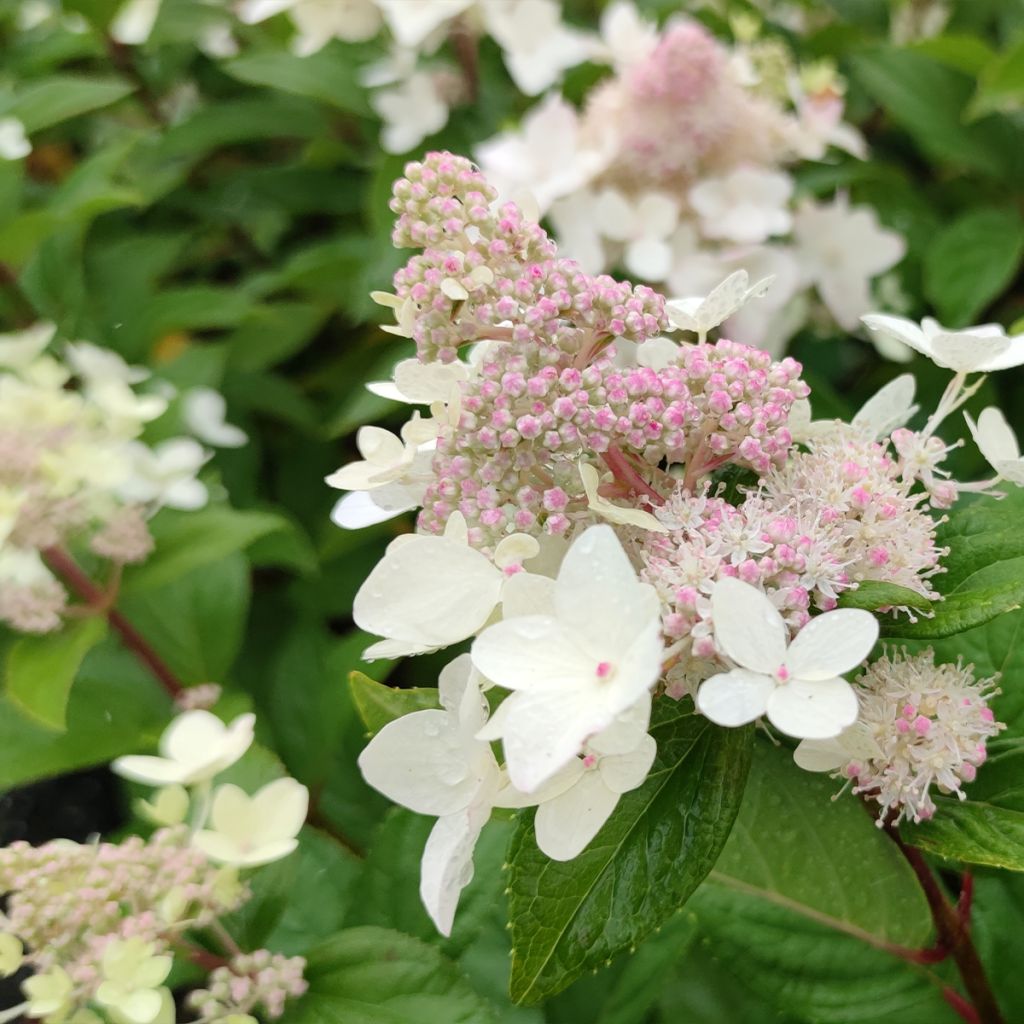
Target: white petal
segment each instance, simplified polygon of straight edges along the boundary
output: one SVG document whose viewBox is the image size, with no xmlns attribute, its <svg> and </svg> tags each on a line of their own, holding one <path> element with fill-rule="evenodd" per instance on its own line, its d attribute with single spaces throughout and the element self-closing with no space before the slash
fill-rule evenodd
<svg viewBox="0 0 1024 1024">
<path fill-rule="evenodd" d="M 540 805 L 535 815 L 535 831 L 538 847 L 554 861 L 570 861 L 584 850 L 612 814 L 619 799 L 619 794 L 610 790 L 604 783 L 599 771 L 586 771 L 574 786 L 559 796 Z"/>
<path fill-rule="evenodd" d="M 579 649 L 573 632 L 553 617 L 533 615 L 507 619 L 492 625 L 481 632 L 472 645 L 471 654 L 474 664 L 480 672 L 494 683 L 511 690 L 552 690 L 570 688 L 586 684 L 594 674 L 598 659 Z"/>
<path fill-rule="evenodd" d="M 248 440 L 247 434 L 238 427 L 225 421 L 226 402 L 222 394 L 210 388 L 196 387 L 187 391 L 183 397 L 182 413 L 186 425 L 191 432 L 202 441 L 215 447 L 231 448 L 244 446 Z"/>
<path fill-rule="evenodd" d="M 729 576 L 715 583 L 712 593 L 712 612 L 716 642 L 723 652 L 739 665 L 754 672 L 772 674 L 782 664 L 786 654 L 787 629 L 778 611 L 766 595 L 752 586 Z"/>
<path fill-rule="evenodd" d="M 490 814 L 490 806 L 473 806 L 455 814 L 444 816 L 438 819 L 426 843 L 421 862 L 420 894 L 425 907 L 441 934 L 450 935 L 456 908 L 462 889 L 471 881 L 473 874 L 473 853 L 477 839 Z"/>
<path fill-rule="evenodd" d="M 530 615 L 554 616 L 554 593 L 555 581 L 548 577 L 526 572 L 520 572 L 507 579 L 502 588 L 502 615 L 506 619 Z"/>
<path fill-rule="evenodd" d="M 656 756 L 657 746 L 652 737 L 644 736 L 639 744 L 631 752 L 602 757 L 599 762 L 598 769 L 604 783 L 611 791 L 621 794 L 637 788 L 645 781 Z"/>
<path fill-rule="evenodd" d="M 592 750 L 605 755 L 629 754 L 635 750 L 643 743 L 649 725 L 651 708 L 651 695 L 648 693 L 630 707 L 616 715 L 612 723 L 600 733 L 590 738 L 587 745 Z"/>
<path fill-rule="evenodd" d="M 879 626 L 874 616 L 867 611 L 856 609 L 839 609 L 811 619 L 791 643 L 786 654 L 785 663 L 795 678 L 812 681 L 828 679 L 851 670 L 867 657 L 878 638 Z"/>
<path fill-rule="evenodd" d="M 632 274 L 651 281 L 664 281 L 672 267 L 672 250 L 668 243 L 660 238 L 642 237 L 627 244 L 624 259 L 625 266 Z"/>
<path fill-rule="evenodd" d="M 701 684 L 696 696 L 696 708 L 714 723 L 728 727 L 735 727 L 753 721 L 765 713 L 768 700 L 775 688 L 775 682 L 769 676 L 740 669 L 735 669 L 729 672 L 717 674 Z"/>
<path fill-rule="evenodd" d="M 461 735 L 453 726 L 447 711 L 425 710 L 406 715 L 387 724 L 370 742 L 358 757 L 359 768 L 368 783 L 391 800 L 419 813 L 435 815 L 451 814 L 467 807 L 479 790 L 483 781 Z"/>
<path fill-rule="evenodd" d="M 921 353 L 930 356 L 931 352 L 930 342 L 925 333 L 918 325 L 906 318 L 881 314 L 868 314 L 860 318 L 866 327 L 872 331 L 887 335 Z"/>
<path fill-rule="evenodd" d="M 879 438 L 889 435 L 895 429 L 904 425 L 918 408 L 913 403 L 916 385 L 914 376 L 908 373 L 900 375 L 884 386 L 864 404 L 853 418 L 852 425 L 870 432 L 872 437 Z"/>
<path fill-rule="evenodd" d="M 1005 337 L 985 336 L 968 331 L 941 333 L 931 339 L 932 358 L 939 365 L 957 371 L 973 372 L 980 370 L 989 363 L 996 360 L 1008 350 L 1009 344 Z"/>
<path fill-rule="evenodd" d="M 828 680 L 808 681 L 796 679 L 778 687 L 768 698 L 766 715 L 774 726 L 788 735 L 804 739 L 824 739 L 836 736 L 856 720 L 858 712 L 857 696 L 851 686 L 840 677 Z"/>
<path fill-rule="evenodd" d="M 149 38 L 159 13 L 162 0 L 129 0 L 120 9 L 109 25 L 109 35 L 120 44 L 137 45 L 144 43 Z"/>
<path fill-rule="evenodd" d="M 388 638 L 437 647 L 448 646 L 473 634 L 487 621 L 499 599 L 503 578 L 499 570 L 481 553 L 447 537 L 416 536 L 397 548 L 390 548 L 357 593 L 353 608 L 354 621 L 364 631 Z"/>
<path fill-rule="evenodd" d="M 354 491 L 340 498 L 331 511 L 330 518 L 338 526 L 344 529 L 360 529 L 387 521 L 414 507 L 410 504 L 409 509 L 390 510 L 381 508 L 375 501 L 371 493 L 366 491 Z"/>
<path fill-rule="evenodd" d="M 990 463 L 1002 460 L 1014 461 L 1020 458 L 1020 450 L 1016 436 L 1000 409 L 996 407 L 986 407 L 979 416 L 976 433 L 972 430 L 979 448 Z"/>
<path fill-rule="evenodd" d="M 112 764 L 112 770 L 121 777 L 146 784 L 160 786 L 177 783 L 184 783 L 188 781 L 188 773 L 184 767 L 178 763 L 164 758 L 147 755 L 130 755 L 117 758 Z"/>
<path fill-rule="evenodd" d="M 635 231 L 637 222 L 636 211 L 623 194 L 614 189 L 608 188 L 599 193 L 593 209 L 593 217 L 603 235 L 615 241 L 628 241 Z"/>
<path fill-rule="evenodd" d="M 284 840 L 290 840 L 297 836 L 305 820 L 308 810 L 309 794 L 307 788 L 292 778 L 286 777 L 271 781 L 251 796 L 251 804 L 259 827 L 255 838 L 263 845 Z"/>
<path fill-rule="evenodd" d="M 839 737 L 820 740 L 802 739 L 792 755 L 795 763 L 804 770 L 814 772 L 832 772 L 850 762 L 850 756 L 840 742 Z"/>
</svg>

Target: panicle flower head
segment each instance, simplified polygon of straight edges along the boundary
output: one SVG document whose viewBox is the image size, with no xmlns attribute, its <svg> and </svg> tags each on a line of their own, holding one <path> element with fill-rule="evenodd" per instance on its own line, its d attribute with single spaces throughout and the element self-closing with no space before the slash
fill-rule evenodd
<svg viewBox="0 0 1024 1024">
<path fill-rule="evenodd" d="M 914 656 L 899 648 L 888 652 L 869 666 L 855 684 L 860 706 L 859 722 L 835 740 L 819 743 L 804 741 L 796 753 L 797 762 L 811 770 L 836 770 L 837 775 L 854 781 L 854 793 L 867 793 L 880 805 L 879 824 L 891 818 L 895 824 L 905 817 L 917 822 L 931 818 L 936 810 L 932 789 L 966 799 L 962 784 L 972 782 L 987 756 L 986 743 L 1006 726 L 996 721 L 988 701 L 999 692 L 993 678 L 976 680 L 972 668 L 960 659 L 954 664 L 937 664 L 931 648 Z"/>
<path fill-rule="evenodd" d="M 207 987 L 194 990 L 189 997 L 189 1004 L 202 1014 L 204 1019 L 214 1020 L 234 1014 L 245 1015 L 261 1009 L 271 1020 L 283 1016 L 286 1000 L 302 996 L 309 986 L 303 977 L 306 962 L 303 957 L 287 957 L 263 949 L 234 956 L 229 965 L 216 968 L 210 975 Z"/>
</svg>

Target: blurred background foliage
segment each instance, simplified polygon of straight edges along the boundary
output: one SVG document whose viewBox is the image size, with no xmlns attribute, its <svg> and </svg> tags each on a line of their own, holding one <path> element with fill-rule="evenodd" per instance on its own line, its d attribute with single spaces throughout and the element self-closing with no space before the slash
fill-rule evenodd
<svg viewBox="0 0 1024 1024">
<path fill-rule="evenodd" d="M 148 43 L 128 48 L 109 37 L 115 0 L 68 0 L 28 30 L 18 26 L 22 3 L 0 0 L 0 116 L 17 116 L 33 139 L 27 160 L 0 161 L 0 326 L 9 331 L 49 318 L 63 337 L 108 346 L 182 388 L 207 384 L 226 394 L 230 420 L 249 432 L 248 447 L 218 452 L 205 471 L 219 499 L 201 513 L 160 513 L 155 557 L 125 577 L 122 607 L 186 683 L 221 682 L 228 713 L 250 706 L 258 712 L 260 748 L 246 759 L 256 776 L 285 769 L 312 789 L 315 807 L 299 853 L 261 876 L 244 924 L 249 939 L 311 958 L 312 993 L 286 1019 L 298 1022 L 476 1022 L 638 1024 L 674 1021 L 943 1021 L 954 1018 L 937 991 L 905 964 L 807 918 L 781 897 L 743 906 L 735 889 L 707 884 L 676 919 L 642 948 L 538 1008 L 514 1007 L 507 997 L 508 949 L 501 866 L 510 825 L 490 825 L 477 852 L 477 880 L 465 896 L 452 939 L 439 940 L 419 904 L 415 878 L 428 820 L 391 808 L 363 784 L 353 763 L 366 735 L 347 683 L 367 642 L 350 621 L 354 593 L 404 520 L 353 533 L 334 527 L 325 475 L 352 457 L 357 426 L 397 415 L 391 405 L 364 390 L 412 348 L 377 329 L 383 315 L 367 294 L 385 288 L 404 257 L 390 247 L 389 191 L 406 158 L 386 154 L 357 72 L 384 52 L 383 43 L 332 43 L 310 58 L 290 53 L 286 19 L 234 26 L 239 55 L 215 60 L 196 49 L 195 38 L 226 8 L 196 0 L 166 0 Z M 844 188 L 909 240 L 896 276 L 907 316 L 935 315 L 953 327 L 990 319 L 1024 330 L 1024 6 L 1017 0 L 957 0 L 941 35 L 893 39 L 894 22 L 925 14 L 929 4 L 860 0 L 694 6 L 651 0 L 639 6 L 661 19 L 684 8 L 728 39 L 731 14 L 759 11 L 801 58 L 831 57 L 848 80 L 847 117 L 867 135 L 872 157 L 805 164 L 796 171 L 800 189 L 821 196 Z M 173 712 L 162 692 L 113 640 L 103 640 L 68 670 L 67 725 L 57 730 L 21 702 L 7 636 L 0 716 L 0 787 L 18 788 L 3 800 L 4 840 L 111 829 L 111 802 L 129 818 L 129 794 L 89 776 L 39 782 L 152 744 Z M 818 324 L 803 331 L 790 350 L 805 363 L 818 415 L 846 415 L 902 368 L 882 362 L 870 345 Z M 492 41 L 479 46 L 475 101 L 454 108 L 448 126 L 422 146 L 465 152 L 516 120 L 531 103 L 514 88 Z M 1024 1019 L 1024 988 L 1015 969 L 1024 891 L 1016 877 L 978 878 L 979 939 L 990 951 L 1009 1019 Z M 825 803 L 799 826 L 816 836 L 823 852 L 809 867 L 827 890 L 831 871 L 863 869 L 836 854 L 843 835 Z M 1024 428 L 1020 375 L 1006 374 L 974 398 L 978 408 L 997 399 L 1019 431 Z M 432 687 L 440 662 L 427 656 L 396 666 L 373 664 L 373 678 Z M 920 360 L 914 364 L 926 409 L 945 385 L 946 373 Z M 588 64 L 569 72 L 563 91 L 577 102 L 605 70 Z M 567 0 L 566 18 L 593 27 L 602 4 Z M 805 7 L 810 29 L 796 34 L 772 13 Z M 976 454 L 960 454 L 958 471 L 981 473 Z M 402 969 L 374 973 L 383 956 Z"/>
</svg>

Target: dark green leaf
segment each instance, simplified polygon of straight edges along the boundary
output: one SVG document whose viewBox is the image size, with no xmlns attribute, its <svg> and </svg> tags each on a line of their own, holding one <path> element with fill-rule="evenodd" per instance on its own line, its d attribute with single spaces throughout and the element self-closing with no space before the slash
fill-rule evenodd
<svg viewBox="0 0 1024 1024">
<path fill-rule="evenodd" d="M 80 75 L 60 75 L 29 82 L 16 96 L 13 103 L 2 113 L 19 118 L 28 133 L 32 133 L 96 109 L 108 106 L 129 95 L 133 91 L 130 85 L 119 79 Z"/>
<path fill-rule="evenodd" d="M 658 745 L 658 756 L 644 786 L 622 797 L 613 815 L 584 852 L 571 862 L 549 861 L 536 847 L 528 817 L 523 816 L 510 848 L 510 907 L 513 931 L 512 996 L 517 1002 L 534 1002 L 560 990 L 581 973 L 601 966 L 619 951 L 631 947 L 680 908 L 713 865 L 726 840 L 741 799 L 749 765 L 752 736 L 751 728 L 723 729 L 692 713 L 685 704 L 665 700 L 658 702 L 651 732 Z"/>
<path fill-rule="evenodd" d="M 963 802 L 947 797 L 937 797 L 935 816 L 931 821 L 903 826 L 901 833 L 907 842 L 947 859 L 1024 872 L 1024 812 L 1010 810 L 972 799 Z"/>
<path fill-rule="evenodd" d="M 920 610 L 930 608 L 932 603 L 917 592 L 908 588 L 885 582 L 866 580 L 860 583 L 856 589 L 843 592 L 839 599 L 839 606 L 845 608 L 856 608 L 872 611 L 893 607 L 907 607 Z"/>
</svg>

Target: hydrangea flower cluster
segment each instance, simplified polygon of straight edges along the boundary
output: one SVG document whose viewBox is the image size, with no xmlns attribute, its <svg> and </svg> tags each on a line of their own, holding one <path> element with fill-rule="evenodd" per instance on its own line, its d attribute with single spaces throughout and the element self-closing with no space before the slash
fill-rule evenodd
<svg viewBox="0 0 1024 1024">
<path fill-rule="evenodd" d="M 506 197 L 529 191 L 549 215 L 562 249 L 591 273 L 620 265 L 631 274 L 683 296 L 702 294 L 734 269 L 776 278 L 770 294 L 756 309 L 737 310 L 728 325 L 728 337 L 777 352 L 808 317 L 808 290 L 814 288 L 836 323 L 849 330 L 872 308 L 870 281 L 902 260 L 906 245 L 898 234 L 881 227 L 870 207 L 850 208 L 843 195 L 826 204 L 794 199 L 795 183 L 785 168 L 799 160 L 821 160 L 832 146 L 864 158 L 867 148 L 858 133 L 842 120 L 844 84 L 832 67 L 822 64 L 798 68 L 780 38 L 760 38 L 757 22 L 737 24 L 737 42 L 729 49 L 696 21 L 673 16 L 660 31 L 625 1 L 608 6 L 601 25 L 615 74 L 593 88 L 579 114 L 555 90 L 527 114 L 521 130 L 496 137 L 478 148 L 480 163 Z M 561 139 L 553 153 L 547 140 Z"/>
<path fill-rule="evenodd" d="M 0 1016 L 5 1021 L 25 1013 L 48 1024 L 57 1024 L 79 1011 L 91 1020 L 86 1008 L 102 1011 L 112 1020 L 132 1024 L 175 1024 L 174 1002 L 165 983 L 176 955 L 201 965 L 216 964 L 209 988 L 192 996 L 202 1024 L 255 1024 L 254 1008 L 274 1020 L 282 1015 L 285 1001 L 304 992 L 303 959 L 277 956 L 263 950 L 243 955 L 228 941 L 229 958 L 219 957 L 194 939 L 207 929 L 226 942 L 221 917 L 245 903 L 250 894 L 238 870 L 270 863 L 294 851 L 309 799 L 305 787 L 286 777 L 271 782 L 250 798 L 235 785 L 212 786 L 214 776 L 234 764 L 247 750 L 253 738 L 253 715 L 243 715 L 227 726 L 207 711 L 186 712 L 172 722 L 161 739 L 161 756 L 125 756 L 114 762 L 114 770 L 126 777 L 162 787 L 152 801 L 138 801 L 139 813 L 160 827 L 147 840 L 134 835 L 119 843 L 57 840 L 36 848 L 18 842 L 0 851 L 0 892 L 6 896 L 0 941 L 0 974 L 12 974 L 25 962 L 36 972 L 21 984 L 25 1002 Z"/>
<path fill-rule="evenodd" d="M 879 825 L 890 818 L 895 824 L 905 817 L 917 822 L 933 817 L 936 808 L 931 789 L 966 799 L 962 784 L 972 782 L 987 756 L 986 743 L 1006 726 L 997 722 L 988 701 L 999 692 L 993 679 L 975 680 L 971 664 L 935 664 L 933 651 L 911 656 L 904 650 L 891 650 L 870 665 L 854 683 L 860 709 L 857 723 L 830 740 L 804 740 L 796 750 L 796 762 L 810 771 L 832 771 L 835 777 L 853 781 L 854 792 L 869 794 L 880 806 Z"/>
<path fill-rule="evenodd" d="M 196 477 L 209 455 L 194 436 L 180 436 L 151 445 L 142 440 L 145 428 L 164 414 L 169 405 L 167 390 L 137 391 L 135 386 L 149 378 L 149 371 L 128 365 L 116 354 L 84 342 L 68 345 L 61 360 L 46 351 L 55 332 L 53 325 L 41 324 L 17 334 L 0 336 L 0 621 L 19 631 L 41 633 L 59 628 L 68 595 L 46 565 L 47 551 L 75 544 L 118 566 L 143 561 L 154 547 L 146 520 L 161 507 L 189 510 L 204 506 L 208 490 Z M 223 422 L 223 400 L 217 393 L 197 390 L 185 396 L 185 418 L 192 432 L 214 443 L 243 444 L 246 436 Z"/>
<path fill-rule="evenodd" d="M 396 274 L 397 295 L 377 295 L 397 316 L 392 331 L 415 339 L 419 356 L 398 365 L 394 381 L 370 384 L 374 392 L 430 408 L 429 420 L 416 411 L 399 436 L 367 427 L 358 439 L 363 460 L 337 471 L 328 482 L 355 491 L 340 502 L 334 518 L 347 527 L 421 505 L 416 532 L 394 540 L 353 601 L 356 625 L 383 638 L 364 653 L 367 658 L 421 654 L 470 640 L 470 647 L 441 673 L 438 708 L 393 720 L 373 738 L 359 760 L 367 781 L 400 804 L 439 818 L 422 857 L 421 897 L 441 932 L 450 932 L 460 890 L 472 875 L 472 847 L 493 809 L 536 806 L 535 833 L 542 852 L 562 861 L 579 855 L 613 812 L 621 794 L 642 785 L 658 753 L 648 729 L 653 699 L 693 698 L 697 711 L 725 728 L 760 720 L 803 742 L 800 754 L 873 729 L 881 755 L 858 761 L 858 788 L 889 812 L 921 817 L 933 785 L 955 792 L 982 761 L 984 739 L 999 729 L 965 670 L 928 661 L 876 663 L 855 688 L 844 678 L 869 656 L 880 632 L 875 614 L 838 606 L 842 595 L 868 581 L 893 585 L 908 602 L 885 612 L 910 615 L 938 597 L 931 580 L 943 569 L 935 528 L 961 490 L 984 491 L 1018 476 L 1019 448 L 1006 423 L 990 409 L 972 427 L 999 475 L 974 484 L 951 480 L 937 429 L 975 390 L 969 370 L 1024 363 L 1024 343 L 986 326 L 954 333 L 893 318 L 867 318 L 868 326 L 935 352 L 957 371 L 938 407 L 920 431 L 905 426 L 916 412 L 913 377 L 898 377 L 846 423 L 813 421 L 799 364 L 729 340 L 703 341 L 706 327 L 760 291 L 739 273 L 674 315 L 697 326 L 701 341 L 681 344 L 659 333 L 672 328 L 657 294 L 589 275 L 557 255 L 543 231 L 513 204 L 503 205 L 468 160 L 432 153 L 395 185 L 396 244 L 428 249 Z"/>
</svg>

